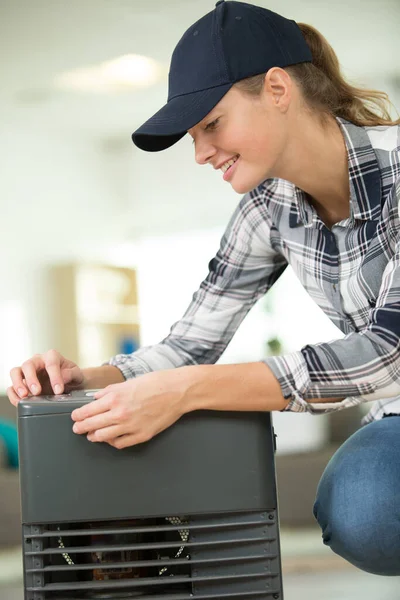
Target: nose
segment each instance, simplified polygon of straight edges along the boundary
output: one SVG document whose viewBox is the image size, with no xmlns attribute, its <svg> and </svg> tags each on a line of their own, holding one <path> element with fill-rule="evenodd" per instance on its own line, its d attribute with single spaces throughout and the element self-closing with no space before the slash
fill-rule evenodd
<svg viewBox="0 0 400 600">
<path fill-rule="evenodd" d="M 216 148 L 205 139 L 198 137 L 195 143 L 195 159 L 197 163 L 201 165 L 208 164 L 215 155 L 216 153 Z"/>
</svg>

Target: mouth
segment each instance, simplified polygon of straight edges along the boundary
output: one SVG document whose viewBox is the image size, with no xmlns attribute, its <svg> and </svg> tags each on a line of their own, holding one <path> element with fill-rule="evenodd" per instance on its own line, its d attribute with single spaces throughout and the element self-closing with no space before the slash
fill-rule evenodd
<svg viewBox="0 0 400 600">
<path fill-rule="evenodd" d="M 223 171 L 223 179 L 226 181 L 230 179 L 236 166 L 236 164 L 240 157 L 241 156 L 237 155 L 231 159 L 223 164 L 221 167 L 222 173 Z"/>
</svg>

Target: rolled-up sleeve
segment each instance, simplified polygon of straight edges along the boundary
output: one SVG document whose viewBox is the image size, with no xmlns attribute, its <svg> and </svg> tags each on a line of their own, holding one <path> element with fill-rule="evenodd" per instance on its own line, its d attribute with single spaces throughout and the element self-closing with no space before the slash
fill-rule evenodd
<svg viewBox="0 0 400 600">
<path fill-rule="evenodd" d="M 394 254 L 385 268 L 379 293 L 367 327 L 359 332 L 353 332 L 339 340 L 306 346 L 299 351 L 281 356 L 267 358 L 264 362 L 268 365 L 280 383 L 283 394 L 290 401 L 284 410 L 315 413 L 332 411 L 353 406 L 362 402 L 393 397 L 400 394 L 400 242 L 397 242 Z M 325 403 L 311 403 L 307 400 L 315 398 L 345 398 L 339 402 Z"/>
</svg>

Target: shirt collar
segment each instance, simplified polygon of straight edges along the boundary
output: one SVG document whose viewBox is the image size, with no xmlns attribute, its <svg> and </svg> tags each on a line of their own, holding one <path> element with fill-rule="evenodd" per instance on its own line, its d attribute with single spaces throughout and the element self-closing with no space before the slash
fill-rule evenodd
<svg viewBox="0 0 400 600">
<path fill-rule="evenodd" d="M 337 118 L 343 134 L 348 156 L 351 214 L 352 219 L 377 221 L 381 212 L 381 175 L 379 165 L 373 148 L 365 128 L 356 125 L 342 118 Z M 295 188 L 294 200 L 291 206 L 289 220 L 290 227 L 295 227 L 299 225 L 311 226 L 314 221 L 311 217 L 311 208 L 306 202 L 304 192 Z"/>
</svg>

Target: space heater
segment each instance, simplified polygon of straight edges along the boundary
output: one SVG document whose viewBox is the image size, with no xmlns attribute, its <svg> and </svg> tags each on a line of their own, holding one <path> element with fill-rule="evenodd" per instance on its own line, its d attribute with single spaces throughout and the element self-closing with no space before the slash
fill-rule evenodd
<svg viewBox="0 0 400 600">
<path fill-rule="evenodd" d="M 19 402 L 18 415 L 25 600 L 130 600 L 136 598 L 151 600 L 211 599 L 234 598 L 243 599 L 283 599 L 274 458 L 275 440 L 270 413 L 197 411 L 184 416 L 172 426 L 146 443 L 120 450 L 105 443 L 90 443 L 86 437 L 72 433 L 71 411 L 92 399 L 84 392 L 32 398 Z"/>
</svg>

